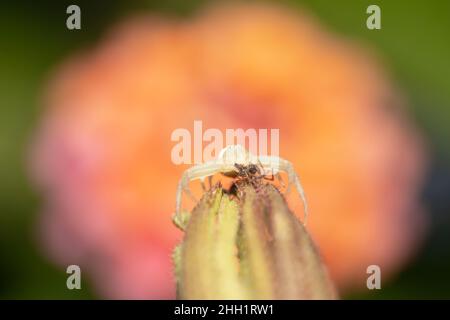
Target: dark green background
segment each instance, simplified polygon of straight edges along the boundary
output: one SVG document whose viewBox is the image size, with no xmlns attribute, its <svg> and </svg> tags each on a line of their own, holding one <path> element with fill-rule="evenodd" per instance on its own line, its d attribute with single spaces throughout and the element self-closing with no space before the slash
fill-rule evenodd
<svg viewBox="0 0 450 320">
<path fill-rule="evenodd" d="M 39 199 L 30 187 L 26 177 L 25 162 L 27 144 L 38 116 L 40 92 L 51 68 L 75 50 L 87 48 L 98 40 L 106 28 L 133 11 L 140 10 L 154 11 L 177 16 L 187 16 L 208 1 L 27 1 L 3 1 L 0 5 L 0 89 L 0 298 L 88 298 L 95 297 L 90 291 L 88 281 L 83 281 L 83 290 L 68 291 L 65 285 L 66 274 L 46 261 L 36 244 L 35 225 L 38 218 Z M 450 135 L 450 1 L 441 0 L 427 1 L 331 1 L 327 0 L 305 1 L 284 1 L 294 9 L 299 6 L 307 7 L 333 32 L 347 36 L 372 47 L 378 52 L 399 87 L 405 91 L 410 100 L 413 117 L 423 131 L 430 149 L 432 162 L 422 197 L 431 214 L 432 229 L 421 255 L 392 282 L 383 286 L 382 290 L 354 294 L 347 298 L 450 298 L 450 150 L 448 146 Z M 78 4 L 82 11 L 82 31 L 70 31 L 65 28 L 66 9 L 69 4 Z M 382 29 L 371 31 L 365 27 L 366 9 L 369 4 L 378 4 L 382 11 Z"/>
</svg>

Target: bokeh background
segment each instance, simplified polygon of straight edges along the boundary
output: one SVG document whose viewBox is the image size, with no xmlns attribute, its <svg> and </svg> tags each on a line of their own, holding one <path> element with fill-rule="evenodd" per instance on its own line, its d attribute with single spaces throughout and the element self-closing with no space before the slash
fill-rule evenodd
<svg viewBox="0 0 450 320">
<path fill-rule="evenodd" d="M 82 50 L 92 50 L 104 37 L 106 32 L 119 22 L 138 13 L 188 20 L 210 1 L 170 1 L 38 1 L 3 1 L 0 5 L 0 37 L 2 45 L 0 52 L 0 102 L 0 298 L 48 298 L 79 299 L 124 296 L 103 294 L 91 279 L 83 277 L 82 290 L 67 290 L 65 270 L 55 262 L 42 240 L 42 211 L 46 204 L 43 194 L 33 181 L 33 157 L 29 154 L 46 107 L 44 96 L 49 82 L 62 62 Z M 346 289 L 343 298 L 450 298 L 450 150 L 448 143 L 450 136 L 450 40 L 450 3 L 445 1 L 336 1 L 284 1 L 283 6 L 294 12 L 306 12 L 331 34 L 357 43 L 377 56 L 391 81 L 407 102 L 408 122 L 412 123 L 423 138 L 424 165 L 419 167 L 425 181 L 416 184 L 419 192 L 415 200 L 423 205 L 424 232 L 417 249 L 384 285 L 382 290 Z M 82 9 L 82 31 L 68 31 L 65 26 L 67 5 L 77 3 Z M 382 30 L 369 31 L 365 26 L 366 9 L 369 4 L 378 4 L 382 10 Z M 390 216 L 385 216 L 385 224 L 389 224 Z M 96 274 L 101 278 L 102 270 L 95 270 Z M 157 292 L 153 292 L 150 298 L 158 298 Z M 119 285 L 105 290 L 118 290 Z M 161 293 L 160 299 L 169 296 L 165 293 Z"/>
</svg>

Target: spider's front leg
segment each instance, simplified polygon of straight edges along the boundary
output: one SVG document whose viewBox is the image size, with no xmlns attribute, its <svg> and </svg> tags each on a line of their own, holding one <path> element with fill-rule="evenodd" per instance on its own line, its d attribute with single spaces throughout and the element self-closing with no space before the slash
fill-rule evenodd
<svg viewBox="0 0 450 320">
<path fill-rule="evenodd" d="M 304 224 L 306 225 L 308 214 L 308 207 L 306 198 L 304 190 L 301 184 L 299 176 L 297 174 L 294 169 L 293 164 L 288 161 L 283 159 L 279 159 L 279 170 L 286 172 L 288 176 L 288 187 L 287 192 L 289 192 L 291 185 L 294 184 L 298 192 L 303 203 L 304 209 Z"/>
<path fill-rule="evenodd" d="M 190 193 L 190 191 L 188 186 L 189 180 L 190 182 L 189 175 L 189 170 L 186 170 L 183 174 L 179 182 L 177 187 L 176 200 L 176 207 L 175 214 L 173 219 L 181 220 L 180 212 L 182 199 L 182 195 L 185 190 L 189 190 L 188 192 Z"/>
<path fill-rule="evenodd" d="M 229 166 L 212 161 L 196 165 L 186 170 L 183 174 L 179 182 L 177 187 L 176 202 L 176 207 L 175 216 L 181 219 L 180 214 L 181 207 L 182 201 L 182 197 L 183 191 L 196 201 L 197 201 L 193 195 L 189 188 L 189 182 L 198 179 L 202 180 L 224 170 L 230 170 Z"/>
<path fill-rule="evenodd" d="M 279 172 L 275 175 L 279 182 L 282 188 L 285 188 L 286 186 L 282 177 L 280 173 Z"/>
<path fill-rule="evenodd" d="M 287 173 L 288 176 L 287 189 L 286 193 L 288 193 L 292 184 L 294 184 L 298 192 L 303 203 L 304 209 L 304 224 L 306 224 L 308 213 L 308 208 L 306 199 L 304 191 L 299 178 L 294 169 L 292 164 L 288 161 L 278 157 L 272 156 L 260 156 L 259 160 L 265 170 L 272 170 L 274 174 L 281 178 L 278 171 L 283 171 Z"/>
</svg>

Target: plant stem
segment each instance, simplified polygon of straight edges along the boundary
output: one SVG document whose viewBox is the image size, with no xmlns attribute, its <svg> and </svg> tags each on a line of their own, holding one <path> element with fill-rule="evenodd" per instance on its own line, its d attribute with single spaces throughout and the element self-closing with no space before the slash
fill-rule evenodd
<svg viewBox="0 0 450 320">
<path fill-rule="evenodd" d="M 178 298 L 183 299 L 335 299 L 337 295 L 314 245 L 304 226 L 289 209 L 283 196 L 272 184 L 261 184 L 248 183 L 241 184 L 236 195 L 229 195 L 219 186 L 212 189 L 205 194 L 193 210 L 185 232 L 184 241 L 174 250 L 174 258 Z"/>
</svg>

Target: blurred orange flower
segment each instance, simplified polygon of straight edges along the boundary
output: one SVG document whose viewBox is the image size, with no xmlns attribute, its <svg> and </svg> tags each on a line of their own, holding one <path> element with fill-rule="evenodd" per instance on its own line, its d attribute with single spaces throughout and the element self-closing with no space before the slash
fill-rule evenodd
<svg viewBox="0 0 450 320">
<path fill-rule="evenodd" d="M 52 258 L 62 265 L 77 264 L 86 270 L 102 296 L 110 298 L 172 298 L 175 292 L 170 259 L 171 250 L 181 236 L 170 220 L 174 209 L 176 183 L 185 167 L 171 163 L 171 132 L 177 128 L 192 128 L 193 120 L 202 120 L 206 128 L 280 128 L 280 155 L 293 162 L 302 179 L 309 200 L 311 216 L 308 225 L 330 269 L 331 274 L 341 289 L 365 286 L 366 268 L 373 263 L 381 266 L 384 278 L 398 270 L 412 254 L 421 238 L 423 221 L 417 198 L 424 170 L 424 160 L 421 141 L 401 110 L 401 101 L 372 57 L 365 51 L 327 32 L 308 15 L 268 5 L 233 5 L 210 8 L 189 21 L 176 21 L 155 17 L 136 17 L 119 26 L 94 50 L 74 57 L 58 69 L 47 91 L 46 108 L 35 140 L 32 160 L 33 176 L 45 195 L 46 204 L 41 223 L 44 244 Z"/>
</svg>

